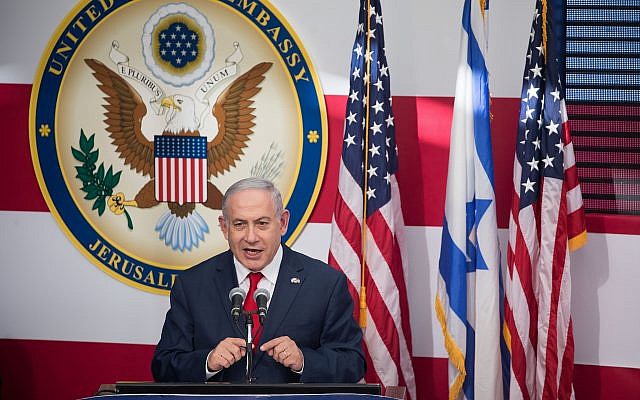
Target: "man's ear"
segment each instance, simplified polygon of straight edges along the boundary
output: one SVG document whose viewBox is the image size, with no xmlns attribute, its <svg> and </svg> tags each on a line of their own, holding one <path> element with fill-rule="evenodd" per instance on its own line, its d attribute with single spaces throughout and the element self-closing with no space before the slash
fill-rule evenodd
<svg viewBox="0 0 640 400">
<path fill-rule="evenodd" d="M 228 240 L 228 226 L 224 217 L 225 216 L 220 215 L 218 218 L 219 226 L 226 240 Z"/>
<path fill-rule="evenodd" d="M 280 219 L 280 225 L 281 223 L 280 231 L 281 235 L 283 235 L 287 232 L 290 215 L 289 211 L 285 209 L 282 213 Z"/>
</svg>

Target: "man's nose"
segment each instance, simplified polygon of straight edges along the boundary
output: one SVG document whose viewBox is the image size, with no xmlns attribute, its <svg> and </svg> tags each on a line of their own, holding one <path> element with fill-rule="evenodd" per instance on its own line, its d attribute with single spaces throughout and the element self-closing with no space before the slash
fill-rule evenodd
<svg viewBox="0 0 640 400">
<path fill-rule="evenodd" d="M 256 241 L 257 241 L 256 228 L 253 224 L 249 224 L 245 232 L 245 241 L 252 243 Z"/>
</svg>

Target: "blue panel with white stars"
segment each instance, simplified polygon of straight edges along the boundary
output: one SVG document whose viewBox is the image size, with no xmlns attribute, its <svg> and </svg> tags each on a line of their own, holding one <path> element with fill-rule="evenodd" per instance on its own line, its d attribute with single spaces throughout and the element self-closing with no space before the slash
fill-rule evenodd
<svg viewBox="0 0 640 400">
<path fill-rule="evenodd" d="M 198 43 L 200 38 L 196 32 L 189 29 L 185 23 L 172 23 L 168 28 L 163 30 L 158 33 L 159 52 L 162 59 L 176 68 L 184 68 L 191 62 L 197 59 L 198 55 Z"/>
<path fill-rule="evenodd" d="M 539 196 L 540 188 L 543 177 L 562 179 L 564 175 L 563 152 L 564 145 L 563 138 L 561 109 L 562 89 L 560 82 L 559 67 L 558 60 L 552 58 L 546 63 L 542 39 L 542 26 L 540 10 L 540 1 L 535 23 L 531 32 L 524 74 L 524 78 L 516 154 L 518 160 L 522 167 L 520 191 L 520 210 L 536 202 Z M 547 49 L 551 54 L 555 54 L 553 41 L 547 41 Z"/>
<path fill-rule="evenodd" d="M 353 49 L 351 68 L 350 94 L 347 104 L 343 151 L 342 159 L 353 178 L 367 195 L 367 217 L 389 202 L 391 197 L 390 178 L 398 169 L 394 120 L 391 105 L 390 80 L 387 61 L 385 54 L 382 15 L 375 11 L 380 9 L 379 1 L 373 0 L 369 10 L 361 7 L 357 34 Z M 367 176 L 367 187 L 363 189 L 365 172 Z M 367 159 L 367 164 L 365 169 L 365 151 Z"/>
<path fill-rule="evenodd" d="M 200 158 L 202 159 L 207 157 L 207 137 L 187 136 L 154 136 L 154 153 L 156 158 Z"/>
</svg>

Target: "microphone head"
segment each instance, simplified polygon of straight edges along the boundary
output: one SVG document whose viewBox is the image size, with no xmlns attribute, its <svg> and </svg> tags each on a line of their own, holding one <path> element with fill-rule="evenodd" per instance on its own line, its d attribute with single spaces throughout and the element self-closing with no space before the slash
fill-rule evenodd
<svg viewBox="0 0 640 400">
<path fill-rule="evenodd" d="M 258 303 L 258 299 L 260 296 L 264 296 L 265 300 L 264 301 L 265 305 L 269 300 L 270 299 L 270 295 L 269 291 L 263 288 L 258 288 L 254 293 L 253 297 L 257 304 Z"/>
<path fill-rule="evenodd" d="M 259 321 L 263 325 L 266 318 L 267 310 L 267 304 L 269 300 L 270 296 L 269 291 L 263 288 L 258 288 L 254 293 L 253 297 L 258 308 Z"/>
<path fill-rule="evenodd" d="M 246 292 L 239 287 L 234 287 L 229 293 L 229 298 L 231 302 L 231 314 L 236 321 L 241 314 L 242 306 L 243 302 L 246 296 Z"/>
<path fill-rule="evenodd" d="M 229 293 L 229 298 L 233 303 L 233 299 L 236 295 L 240 295 L 243 301 L 246 297 L 246 292 L 242 289 L 239 287 L 234 287 Z"/>
</svg>

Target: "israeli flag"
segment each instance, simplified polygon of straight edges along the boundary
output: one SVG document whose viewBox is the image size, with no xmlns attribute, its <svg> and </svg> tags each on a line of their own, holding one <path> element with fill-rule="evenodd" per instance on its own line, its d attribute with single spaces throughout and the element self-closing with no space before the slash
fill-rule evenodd
<svg viewBox="0 0 640 400">
<path fill-rule="evenodd" d="M 465 0 L 462 21 L 462 32 L 451 136 L 444 220 L 439 265 L 438 289 L 436 297 L 436 313 L 441 324 L 449 357 L 449 399 L 503 399 L 501 347 L 501 330 L 500 255 L 497 231 L 492 153 L 490 130 L 488 71 L 485 63 L 486 45 L 486 9 L 482 9 L 480 0 Z"/>
</svg>

